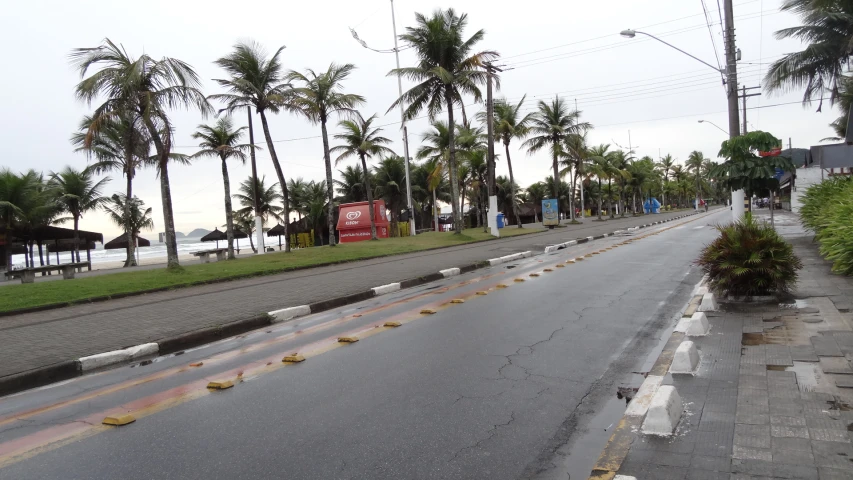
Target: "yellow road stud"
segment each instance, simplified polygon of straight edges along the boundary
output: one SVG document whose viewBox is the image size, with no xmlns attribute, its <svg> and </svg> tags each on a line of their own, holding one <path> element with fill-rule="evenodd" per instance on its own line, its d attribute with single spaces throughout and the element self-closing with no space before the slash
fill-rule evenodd
<svg viewBox="0 0 853 480">
<path fill-rule="evenodd" d="M 495 288 L 499 289 L 503 289 L 508 288 L 508 285 L 503 284 L 499 284 L 495 286 L 497 287 Z"/>
<path fill-rule="evenodd" d="M 340 337 L 338 338 L 338 342 L 343 343 L 354 343 L 359 341 L 359 338 L 355 336 L 348 336 L 346 337 Z"/>
<path fill-rule="evenodd" d="M 541 275 L 538 273 L 532 273 L 528 275 L 531 277 L 538 277 Z"/>
<path fill-rule="evenodd" d="M 551 272 L 554 270 L 550 268 L 546 268 L 542 270 L 545 272 Z"/>
<path fill-rule="evenodd" d="M 423 309 L 419 312 L 422 314 L 429 314 L 427 315 L 435 314 L 436 312 L 435 310 L 431 309 Z"/>
<path fill-rule="evenodd" d="M 587 254 L 583 257 L 589 258 L 592 257 L 593 254 L 591 253 Z"/>
<path fill-rule="evenodd" d="M 576 261 L 583 261 L 584 259 L 584 257 L 579 257 L 574 260 Z"/>
<path fill-rule="evenodd" d="M 478 291 L 477 290 L 476 295 L 480 295 L 483 296 L 488 295 L 488 292 L 486 291 Z"/>
<path fill-rule="evenodd" d="M 286 356 L 283 358 L 282 362 L 287 363 L 299 363 L 305 361 L 305 357 L 302 355 L 295 353 L 294 354 Z"/>
<path fill-rule="evenodd" d="M 517 283 L 523 282 L 526 280 L 522 278 L 517 278 L 513 280 L 515 281 L 513 282 L 519 282 Z"/>
<path fill-rule="evenodd" d="M 575 260 L 568 260 L 564 263 L 569 264 L 574 264 L 575 262 Z"/>
<path fill-rule="evenodd" d="M 591 255 L 598 255 L 602 252 L 597 251 L 596 252 L 592 252 Z"/>
<path fill-rule="evenodd" d="M 127 424 L 132 423 L 136 420 L 134 416 L 130 414 L 123 414 L 125 415 L 108 416 L 101 422 L 105 425 L 118 426 L 122 426 Z"/>
<path fill-rule="evenodd" d="M 465 302 L 464 299 L 453 299 L 449 302 L 452 304 L 461 304 Z"/>
<path fill-rule="evenodd" d="M 558 264 L 554 266 L 557 268 L 563 268 L 566 266 L 563 264 Z"/>
<path fill-rule="evenodd" d="M 203 362 L 193 362 L 195 363 L 190 363 L 189 366 L 194 367 L 199 367 L 203 365 Z"/>
<path fill-rule="evenodd" d="M 229 380 L 223 380 L 219 381 L 212 381 L 208 383 L 207 387 L 208 389 L 221 390 L 227 389 L 233 387 L 233 382 Z"/>
<path fill-rule="evenodd" d="M 386 321 L 384 324 L 385 327 L 398 327 L 402 326 L 402 323 L 398 321 Z"/>
</svg>

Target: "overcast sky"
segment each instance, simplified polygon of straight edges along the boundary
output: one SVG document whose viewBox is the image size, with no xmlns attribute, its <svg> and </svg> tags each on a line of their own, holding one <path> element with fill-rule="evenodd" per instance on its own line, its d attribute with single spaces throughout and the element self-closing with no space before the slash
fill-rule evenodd
<svg viewBox="0 0 853 480">
<path fill-rule="evenodd" d="M 402 155 L 398 110 L 385 113 L 397 95 L 396 79 L 385 75 L 394 67 L 394 55 L 368 51 L 353 40 L 348 27 L 353 27 L 372 48 L 385 49 L 394 46 L 389 0 L 302 2 L 149 0 L 143 4 L 98 0 L 79 0 L 72 2 L 12 2 L 5 5 L 0 28 L 7 68 L 0 79 L 0 100 L 5 120 L 0 136 L 4 151 L 0 164 L 21 171 L 31 168 L 48 173 L 70 165 L 81 168 L 88 162 L 84 154 L 74 153 L 67 139 L 90 107 L 74 100 L 73 89 L 79 78 L 67 62 L 72 48 L 97 46 L 105 36 L 122 45 L 133 55 L 171 56 L 192 64 L 201 76 L 206 94 L 220 93 L 212 79 L 224 76 L 212 61 L 228 53 L 237 39 L 254 39 L 272 50 L 286 44 L 281 60 L 287 68 L 323 70 L 332 62 L 356 64 L 358 69 L 345 85 L 347 90 L 365 96 L 368 102 L 361 112 L 378 113 L 395 150 Z M 725 61 L 717 1 L 705 0 L 711 25 L 709 32 L 701 0 L 567 2 L 531 0 L 500 9 L 495 1 L 460 1 L 440 4 L 430 0 L 396 0 L 398 33 L 414 22 L 414 13 L 450 7 L 469 15 L 468 36 L 480 28 L 487 32 L 480 48 L 498 51 L 509 69 L 502 76 L 502 94 L 515 102 L 527 93 L 529 109 L 558 93 L 578 105 L 584 119 L 595 126 L 589 142 L 628 146 L 630 142 L 640 157 L 671 154 L 681 162 L 695 149 L 714 159 L 725 134 L 700 118 L 727 129 L 726 100 L 719 74 L 693 59 L 648 38 L 620 38 L 619 31 L 629 27 L 654 34 L 712 64 Z M 780 0 L 734 0 L 737 45 L 743 52 L 738 79 L 747 86 L 758 86 L 769 61 L 801 48 L 797 42 L 775 40 L 773 31 L 798 24 L 798 18 L 779 12 Z M 176 228 L 184 233 L 198 227 L 210 229 L 225 223 L 219 160 L 207 159 L 188 167 L 170 166 Z M 827 107 L 822 114 L 800 105 L 801 91 L 780 95 L 753 97 L 748 100 L 749 129 L 766 130 L 796 147 L 807 147 L 832 134 L 827 125 L 838 115 Z M 287 178 L 323 179 L 324 171 L 319 127 L 288 114 L 270 117 L 270 127 Z M 523 186 L 545 178 L 551 165 L 546 153 L 530 156 L 520 150 L 512 152 L 517 182 Z M 155 230 L 147 236 L 154 239 L 163 226 L 158 183 L 152 170 L 144 170 L 135 179 L 135 194 L 154 209 Z M 190 136 L 202 119 L 197 112 L 174 112 L 177 151 L 190 154 L 197 150 Z M 104 232 L 109 238 L 119 232 L 101 213 L 90 213 L 81 220 L 81 229 Z M 414 151 L 428 125 L 426 118 L 409 123 L 410 142 Z M 276 175 L 266 152 L 258 152 L 258 167 L 271 183 Z M 230 165 L 232 188 L 251 174 L 249 166 Z M 113 174 L 106 193 L 124 190 L 121 174 Z M 414 64 L 413 56 L 407 51 L 400 53 L 403 66 Z M 507 175 L 506 161 L 498 160 L 498 175 Z M 467 110 L 470 117 L 481 108 L 472 104 Z M 264 143 L 259 127 L 255 141 Z M 234 121 L 245 125 L 244 115 Z"/>
</svg>

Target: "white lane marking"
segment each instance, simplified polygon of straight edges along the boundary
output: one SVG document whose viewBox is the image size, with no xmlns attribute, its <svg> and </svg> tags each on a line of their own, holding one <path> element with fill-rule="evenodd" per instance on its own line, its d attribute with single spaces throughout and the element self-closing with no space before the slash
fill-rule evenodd
<svg viewBox="0 0 853 480">
<path fill-rule="evenodd" d="M 682 226 L 674 227 L 673 230 L 678 230 L 686 227 L 683 226 L 682 224 Z"/>
<path fill-rule="evenodd" d="M 695 229 L 693 230 L 700 229 L 704 228 L 704 226 L 697 226 L 692 228 Z"/>
</svg>

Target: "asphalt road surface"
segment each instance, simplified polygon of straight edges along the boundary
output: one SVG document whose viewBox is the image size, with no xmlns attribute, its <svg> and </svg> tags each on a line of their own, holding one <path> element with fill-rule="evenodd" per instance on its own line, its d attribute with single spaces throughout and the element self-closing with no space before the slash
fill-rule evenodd
<svg viewBox="0 0 853 480">
<path fill-rule="evenodd" d="M 645 362 L 682 309 L 702 274 L 691 264 L 702 246 L 716 235 L 710 224 L 727 220 L 727 210 L 643 230 L 630 237 L 614 237 L 388 295 L 188 351 L 90 375 L 59 384 L 0 399 L 0 479 L 205 479 L 209 478 L 368 479 L 443 479 L 586 478 L 604 442 L 598 424 L 615 399 L 616 387 Z M 137 421 L 119 428 L 100 424 L 104 417 L 130 413 Z M 232 380 L 234 388 L 211 390 L 208 382 Z M 282 363 L 283 356 L 298 353 L 307 359 L 300 363 Z M 341 336 L 357 336 L 357 343 L 338 342 Z M 600 252 L 568 265 L 566 260 Z"/>
</svg>

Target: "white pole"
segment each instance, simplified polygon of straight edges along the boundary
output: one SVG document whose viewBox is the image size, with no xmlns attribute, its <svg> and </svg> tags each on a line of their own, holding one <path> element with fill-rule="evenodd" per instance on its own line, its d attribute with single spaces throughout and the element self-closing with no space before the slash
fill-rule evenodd
<svg viewBox="0 0 853 480">
<path fill-rule="evenodd" d="M 403 140 L 405 160 L 405 169 L 407 196 L 407 206 L 409 210 L 409 222 L 410 236 L 416 236 L 416 231 L 411 190 L 409 159 L 409 150 L 406 123 L 404 113 L 403 103 L 401 101 L 400 106 L 403 135 Z M 398 71 L 400 68 L 399 52 L 396 31 L 396 24 L 393 0 L 391 0 L 392 22 L 394 41 L 394 48 L 396 60 L 396 64 Z M 398 73 L 398 89 L 399 97 L 402 97 L 401 75 Z"/>
<path fill-rule="evenodd" d="M 256 240 L 256 244 L 258 249 L 257 253 L 259 254 L 265 252 L 264 240 L 263 235 L 263 220 L 262 216 L 256 216 L 255 218 Z"/>
</svg>

